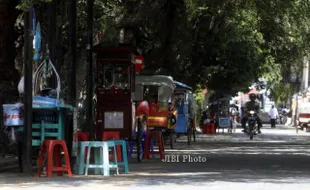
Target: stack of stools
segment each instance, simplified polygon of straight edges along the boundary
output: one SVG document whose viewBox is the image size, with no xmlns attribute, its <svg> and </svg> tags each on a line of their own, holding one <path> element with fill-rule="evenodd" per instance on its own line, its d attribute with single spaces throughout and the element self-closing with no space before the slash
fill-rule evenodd
<svg viewBox="0 0 310 190">
<path fill-rule="evenodd" d="M 203 133 L 206 134 L 215 134 L 216 132 L 215 124 L 212 122 L 208 122 L 210 123 L 204 124 Z"/>
<path fill-rule="evenodd" d="M 125 140 L 120 140 L 120 132 L 118 131 L 105 131 L 107 132 L 103 132 L 102 139 L 104 141 L 112 141 L 114 142 L 116 147 L 117 161 L 118 166 L 124 166 L 125 173 L 128 173 L 129 171 L 128 162 L 127 149 L 127 145 Z"/>
<path fill-rule="evenodd" d="M 116 149 L 115 143 L 112 141 L 90 141 L 89 143 L 89 147 L 87 153 L 87 155 L 85 173 L 86 177 L 88 174 L 88 169 L 90 168 L 101 169 L 104 176 L 110 176 L 110 169 L 115 169 L 118 176 L 119 174 Z M 95 164 L 90 164 L 90 153 L 92 148 L 95 148 Z M 109 148 L 112 148 L 114 152 L 114 162 L 110 162 L 109 157 Z"/>
<path fill-rule="evenodd" d="M 162 132 L 156 131 L 149 131 L 146 136 L 145 143 L 144 155 L 144 159 L 149 159 L 150 157 L 150 155 L 160 155 L 160 159 L 164 159 L 164 144 L 162 134 Z M 156 137 L 159 150 L 157 151 L 150 151 L 150 146 L 152 139 L 152 137 Z"/>
<path fill-rule="evenodd" d="M 41 175 L 41 169 L 43 168 L 43 164 L 44 154 L 46 153 L 47 157 L 46 176 L 48 177 L 52 177 L 52 172 L 57 172 L 58 177 L 59 176 L 63 176 L 63 172 L 67 172 L 69 177 L 71 177 L 72 176 L 71 167 L 68 150 L 66 144 L 64 140 L 44 140 L 41 146 L 38 169 L 38 177 L 42 176 Z M 63 149 L 65 160 L 65 164 L 66 165 L 62 166 L 61 157 L 61 153 Z M 56 166 L 53 165 L 53 161 L 54 155 L 56 158 Z"/>
</svg>

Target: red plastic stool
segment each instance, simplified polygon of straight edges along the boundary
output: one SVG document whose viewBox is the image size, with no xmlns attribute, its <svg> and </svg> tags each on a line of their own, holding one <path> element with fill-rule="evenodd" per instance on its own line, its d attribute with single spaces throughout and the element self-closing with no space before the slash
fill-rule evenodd
<svg viewBox="0 0 310 190">
<path fill-rule="evenodd" d="M 208 124 L 204 124 L 203 127 L 203 133 L 206 134 L 210 134 L 210 129 L 209 124 L 211 123 L 206 123 Z"/>
<path fill-rule="evenodd" d="M 210 122 L 206 124 L 204 124 L 204 134 L 215 134 L 216 132 L 215 124 Z"/>
<path fill-rule="evenodd" d="M 210 134 L 211 132 L 211 123 L 209 123 L 211 122 L 207 123 L 206 130 L 207 132 L 205 133 Z"/>
<path fill-rule="evenodd" d="M 157 131 L 156 131 L 147 132 L 147 133 L 145 141 L 144 155 L 144 159 L 149 159 L 150 157 L 150 155 L 154 155 L 159 154 L 161 159 L 164 159 L 164 144 L 163 140 L 162 133 Z M 150 151 L 150 147 L 151 141 L 153 136 L 157 137 L 159 151 Z"/>
<path fill-rule="evenodd" d="M 113 140 L 120 140 L 120 132 L 118 131 L 105 131 L 107 132 L 103 132 L 102 137 L 102 141 Z M 121 149 L 122 150 L 120 145 L 117 145 L 116 147 L 117 159 L 120 163 L 122 160 L 122 153 Z M 112 155 L 110 155 L 110 158 L 113 159 Z"/>
<path fill-rule="evenodd" d="M 78 141 L 89 141 L 89 132 L 85 132 L 79 131 L 77 133 L 77 137 Z"/>
<path fill-rule="evenodd" d="M 210 123 L 210 129 L 211 127 L 210 131 L 211 129 L 211 134 L 215 134 L 216 132 L 215 124 L 214 123 Z"/>
<path fill-rule="evenodd" d="M 44 140 L 43 144 L 42 142 L 39 160 L 38 173 L 38 177 L 41 177 L 41 169 L 43 166 L 43 158 L 45 153 L 46 153 L 47 159 L 47 165 L 46 167 L 47 177 L 52 177 L 52 172 L 56 171 L 58 176 L 62 176 L 63 172 L 67 172 L 69 177 L 73 176 L 72 175 L 71 167 L 68 150 L 66 144 L 64 140 Z M 62 166 L 61 157 L 61 148 L 64 152 L 65 162 L 65 166 Z M 55 154 L 56 160 L 56 166 L 53 165 L 53 160 Z"/>
</svg>

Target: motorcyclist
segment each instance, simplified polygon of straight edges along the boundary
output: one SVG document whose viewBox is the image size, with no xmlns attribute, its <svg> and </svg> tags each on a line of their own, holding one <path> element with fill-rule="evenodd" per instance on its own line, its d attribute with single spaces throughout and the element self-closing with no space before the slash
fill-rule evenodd
<svg viewBox="0 0 310 190">
<path fill-rule="evenodd" d="M 245 113 L 248 111 L 253 110 L 257 111 L 255 112 L 259 114 L 260 108 L 259 104 L 255 101 L 256 99 L 256 95 L 254 94 L 250 94 L 249 96 L 250 100 L 251 101 L 247 102 L 244 108 Z M 244 117 L 243 116 L 241 123 L 242 121 L 243 132 L 246 132 L 246 127 L 245 129 L 247 120 L 247 115 L 246 113 Z M 261 133 L 260 128 L 262 127 L 262 123 L 260 118 L 259 118 L 257 114 L 257 119 L 258 129 L 258 133 Z"/>
</svg>

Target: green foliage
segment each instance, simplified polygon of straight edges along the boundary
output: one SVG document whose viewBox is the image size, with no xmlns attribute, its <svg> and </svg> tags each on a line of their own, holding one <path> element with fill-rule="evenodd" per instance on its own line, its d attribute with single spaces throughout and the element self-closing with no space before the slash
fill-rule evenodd
<svg viewBox="0 0 310 190">
<path fill-rule="evenodd" d="M 173 76 L 177 80 L 183 82 L 198 89 L 208 83 L 208 88 L 218 92 L 233 95 L 238 91 L 246 91 L 251 83 L 257 81 L 258 77 L 263 77 L 277 84 L 285 80 L 292 70 L 299 71 L 304 56 L 308 56 L 310 51 L 310 28 L 309 1 L 291 0 L 237 0 L 233 1 L 227 0 L 184 0 L 180 1 L 164 0 L 130 0 L 126 1 L 104 0 L 95 0 L 94 13 L 94 33 L 104 31 L 104 41 L 116 41 L 119 34 L 119 29 L 124 28 L 126 34 L 131 34 L 131 41 L 142 51 L 146 61 L 144 72 L 148 74 L 164 74 Z M 78 0 L 78 46 L 81 51 L 85 49 L 87 30 L 87 0 Z M 58 20 L 65 39 L 68 25 L 67 17 L 62 14 Z M 27 10 L 30 0 L 25 0 L 18 8 Z M 65 13 L 64 3 L 58 3 L 58 9 Z M 34 5 L 51 0 L 34 0 Z"/>
<path fill-rule="evenodd" d="M 270 94 L 271 98 L 275 101 L 276 105 L 280 105 L 279 106 L 287 103 L 287 101 L 291 98 L 294 93 L 295 86 L 293 84 L 285 83 L 274 83 L 270 89 Z"/>
<path fill-rule="evenodd" d="M 195 100 L 197 104 L 197 105 L 201 105 L 202 104 L 204 100 L 204 96 L 203 91 L 204 89 L 200 86 L 198 85 L 196 88 L 194 95 Z"/>
<path fill-rule="evenodd" d="M 17 6 L 17 10 L 18 9 L 25 11 L 28 11 L 32 6 L 44 3 L 52 2 L 54 0 L 22 0 L 20 4 Z"/>
<path fill-rule="evenodd" d="M 203 92 L 204 88 L 202 88 L 199 84 L 196 88 L 196 90 L 194 94 L 194 97 L 196 102 L 197 108 L 196 112 L 197 116 L 197 121 L 200 121 L 203 110 L 204 95 Z"/>
</svg>

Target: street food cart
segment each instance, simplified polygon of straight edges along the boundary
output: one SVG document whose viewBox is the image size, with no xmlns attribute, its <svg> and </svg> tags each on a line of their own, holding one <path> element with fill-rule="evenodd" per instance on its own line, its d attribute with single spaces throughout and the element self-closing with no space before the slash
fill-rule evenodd
<svg viewBox="0 0 310 190">
<path fill-rule="evenodd" d="M 182 135 L 186 135 L 187 137 L 188 145 L 190 145 L 192 138 L 193 133 L 195 133 L 194 121 L 194 113 L 193 113 L 195 109 L 193 109 L 194 103 L 194 98 L 192 94 L 192 88 L 180 82 L 176 81 L 174 81 L 176 87 L 174 91 L 173 95 L 177 100 L 178 104 L 176 105 L 177 113 L 178 113 L 177 118 L 176 126 L 174 130 L 177 135 L 178 138 Z"/>
<path fill-rule="evenodd" d="M 63 104 L 60 100 L 60 93 L 61 89 L 60 82 L 60 78 L 54 66 L 50 60 L 44 60 L 34 73 L 33 87 L 32 117 L 32 142 L 33 158 L 37 159 L 41 144 L 45 140 L 50 139 L 67 140 L 69 152 L 71 152 L 73 148 L 73 112 L 74 108 L 72 106 Z M 24 127 L 24 105 L 21 103 L 17 103 L 13 104 L 3 104 L 4 126 L 9 129 L 11 138 L 17 143 L 19 162 L 21 168 L 22 162 L 22 156 L 24 153 L 23 146 L 24 140 L 23 135 Z M 41 78 L 46 79 L 45 72 L 45 68 L 51 68 L 51 73 L 54 72 L 57 80 L 57 85 L 56 89 L 52 89 L 44 87 L 38 88 Z M 41 93 L 36 93 L 37 89 Z"/>
<path fill-rule="evenodd" d="M 177 111 L 175 108 L 176 104 L 176 100 L 172 97 L 175 87 L 174 81 L 173 81 L 172 77 L 168 76 L 160 75 L 153 75 L 149 76 L 136 76 L 136 90 L 135 94 L 134 99 L 137 102 L 147 101 L 149 109 L 149 112 L 147 116 L 147 131 L 158 130 L 163 131 L 164 137 L 169 137 L 170 141 L 170 147 L 173 148 L 174 135 L 174 131 L 177 119 Z"/>
<path fill-rule="evenodd" d="M 141 158 L 141 142 L 142 134 L 138 132 L 136 127 L 141 125 L 136 125 L 135 118 L 135 105 L 132 97 L 135 90 L 135 80 L 136 70 L 135 65 L 137 57 L 140 56 L 134 47 L 124 45 L 112 46 L 101 46 L 99 45 L 93 48 L 93 51 L 97 56 L 96 98 L 96 107 L 95 105 L 96 112 L 95 116 L 96 134 L 96 139 L 101 140 L 103 132 L 114 132 L 116 131 L 120 133 L 120 138 L 137 142 L 138 156 L 139 162 Z"/>
<path fill-rule="evenodd" d="M 303 130 L 305 129 L 308 133 L 310 130 L 310 102 L 303 102 L 300 104 L 298 104 L 297 111 L 297 117 L 296 126 L 302 129 Z"/>
<path fill-rule="evenodd" d="M 214 113 L 215 117 L 214 119 L 215 121 L 215 125 L 218 130 L 218 132 L 221 128 L 223 133 L 225 128 L 226 130 L 227 128 L 228 132 L 232 132 L 232 118 L 230 114 L 230 97 L 225 96 L 223 97 L 219 97 L 214 99 L 210 104 L 210 108 L 212 108 L 211 112 Z"/>
</svg>

